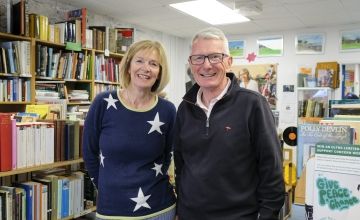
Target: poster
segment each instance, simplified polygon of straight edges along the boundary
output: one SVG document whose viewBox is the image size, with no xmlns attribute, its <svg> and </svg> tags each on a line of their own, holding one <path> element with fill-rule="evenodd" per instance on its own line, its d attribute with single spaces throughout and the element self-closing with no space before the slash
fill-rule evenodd
<svg viewBox="0 0 360 220">
<path fill-rule="evenodd" d="M 317 144 L 315 151 L 315 164 L 314 187 L 314 216 L 314 220 L 358 220 L 360 215 L 360 145 L 336 144 Z"/>
<path fill-rule="evenodd" d="M 250 75 L 250 78 L 257 81 L 259 92 L 260 93 L 265 97 L 270 105 L 271 109 L 276 109 L 277 99 L 277 64 L 252 64 L 248 65 L 236 65 L 232 66 L 231 70 L 236 76 L 239 80 L 241 80 L 240 75 L 242 72 L 244 68 L 248 70 Z"/>
</svg>

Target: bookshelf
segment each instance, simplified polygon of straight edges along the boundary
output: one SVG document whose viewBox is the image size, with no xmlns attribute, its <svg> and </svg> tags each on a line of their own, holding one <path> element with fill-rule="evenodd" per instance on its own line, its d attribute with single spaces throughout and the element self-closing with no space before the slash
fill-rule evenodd
<svg viewBox="0 0 360 220">
<path fill-rule="evenodd" d="M 105 57 L 105 51 L 87 48 L 82 48 L 81 51 L 66 50 L 66 44 L 55 43 L 44 40 L 37 39 L 33 37 L 27 37 L 4 33 L 0 33 L 0 42 L 4 42 L 27 41 L 30 45 L 27 58 L 29 62 L 30 75 L 24 75 L 19 71 L 11 72 L 0 71 L 0 81 L 9 80 L 20 79 L 27 82 L 27 91 L 26 95 L 27 99 L 22 100 L 12 99 L 0 100 L 0 112 L 21 112 L 25 111 L 26 105 L 37 103 L 36 96 L 36 84 L 45 82 L 49 83 L 65 85 L 68 93 L 74 90 L 86 90 L 88 93 L 88 98 L 85 100 L 71 100 L 67 95 L 66 100 L 68 107 L 79 106 L 88 106 L 94 98 L 96 94 L 104 90 L 117 88 L 121 85 L 115 77 L 116 71 L 110 72 L 110 68 L 105 68 L 108 72 L 102 72 L 103 79 L 95 79 L 96 68 L 94 60 L 97 55 L 103 55 L 104 61 L 111 60 L 112 63 L 108 65 L 115 69 L 112 65 L 119 65 L 124 54 L 110 53 Z M 53 52 L 72 53 L 82 53 L 88 57 L 89 61 L 86 77 L 81 79 L 75 78 L 65 78 L 55 77 L 48 75 L 38 75 L 37 66 L 39 56 L 37 56 L 37 49 L 42 47 L 52 48 Z M 25 174 L 30 181 L 29 176 L 35 172 L 61 167 L 68 167 L 79 166 L 84 160 L 80 158 L 78 159 L 66 160 L 47 164 L 15 169 L 8 171 L 0 172 L 0 180 L 3 184 L 10 185 L 14 179 L 17 179 L 19 175 Z M 97 209 L 91 205 L 78 214 L 74 215 L 70 215 L 64 218 L 50 218 L 53 219 L 72 219 L 89 213 Z M 12 92 L 11 94 L 16 93 L 13 88 L 5 89 Z M 110 79 L 107 78 L 109 73 L 113 74 Z M 104 62 L 99 65 L 108 64 Z M 44 64 L 45 67 L 50 64 Z"/>
<path fill-rule="evenodd" d="M 15 55 L 10 60 L 5 49 L 0 49 L 0 112 L 24 112 L 27 105 L 53 103 L 51 99 L 60 99 L 68 114 L 62 115 L 61 119 L 78 120 L 73 116 L 80 112 L 84 112 L 96 95 L 102 91 L 120 88 L 118 73 L 119 74 L 120 63 L 125 51 L 134 39 L 134 29 L 117 29 L 116 36 L 112 36 L 111 51 L 106 44 L 109 36 L 100 39 L 105 45 L 100 49 L 93 44 L 97 43 L 86 34 L 92 30 L 87 29 L 86 8 L 71 11 L 66 13 L 64 20 L 53 24 L 48 23 L 49 19 L 43 15 L 29 13 L 25 8 L 27 3 L 21 2 L 24 12 L 24 20 L 20 21 L 23 28 L 20 35 L 0 32 L 0 48 L 7 46 L 1 42 L 12 42 L 9 44 L 25 49 L 8 53 Z M 67 170 L 75 171 L 83 167 L 83 160 L 80 155 L 66 158 L 55 159 L 48 163 L 37 165 L 19 166 L 12 164 L 11 168 L 0 173 L 1 186 L 11 186 L 13 182 L 31 181 L 40 172 L 63 167 Z M 81 212 L 62 216 L 56 216 L 58 207 L 56 202 L 52 210 L 49 219 L 56 220 L 72 219 L 89 213 L 95 210 L 96 193 L 92 192 L 93 199 L 84 198 L 86 202 Z M 94 187 L 89 177 L 85 173 L 82 178 L 85 189 L 93 189 Z M 61 137 L 63 142 L 69 142 L 62 136 L 54 136 L 55 146 Z M 61 120 L 51 122 L 55 133 Z M 79 131 L 79 138 L 82 134 L 81 126 L 73 128 Z M 66 34 L 57 34 L 63 29 L 66 28 Z M 118 38 L 120 31 L 122 39 L 119 46 Z M 10 70 L 8 66 L 9 60 L 13 62 Z M 68 120 L 63 120 L 62 124 L 67 125 Z M 46 94 L 45 97 L 38 98 L 42 94 Z M 50 95 L 50 101 L 44 100 Z M 11 7 L 9 0 L 6 6 Z M 60 154 L 54 151 L 55 156 Z M 3 69 L 3 64 L 8 68 Z M 15 130 L 19 127 L 16 123 Z M 53 150 L 57 151 L 57 146 Z M 46 91 L 49 87 L 53 88 Z M 26 85 L 22 86 L 25 81 Z M 16 133 L 15 140 L 18 134 Z"/>
<path fill-rule="evenodd" d="M 297 87 L 298 107 L 298 124 L 309 123 L 318 123 L 323 118 L 329 116 L 329 112 L 328 107 L 329 100 L 333 99 L 334 93 L 332 88 L 326 87 Z"/>
</svg>

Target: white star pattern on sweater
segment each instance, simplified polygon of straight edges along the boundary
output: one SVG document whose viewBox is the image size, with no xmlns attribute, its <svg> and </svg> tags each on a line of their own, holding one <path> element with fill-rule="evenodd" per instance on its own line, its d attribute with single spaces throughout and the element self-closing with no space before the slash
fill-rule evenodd
<svg viewBox="0 0 360 220">
<path fill-rule="evenodd" d="M 161 169 L 163 165 L 164 164 L 160 164 L 154 163 L 154 167 L 152 169 L 156 171 L 156 176 L 160 173 L 162 176 L 163 174 Z"/>
<path fill-rule="evenodd" d="M 148 134 L 149 134 L 156 130 L 158 132 L 161 134 L 162 134 L 162 132 L 160 128 L 160 126 L 164 124 L 164 123 L 160 121 L 159 116 L 159 114 L 158 111 L 153 121 L 146 121 L 152 125 L 152 126 L 149 131 Z"/>
<path fill-rule="evenodd" d="M 100 166 L 101 164 L 104 168 L 104 161 L 105 157 L 103 155 L 101 151 L 100 152 L 100 156 L 99 154 L 100 160 Z"/>
<path fill-rule="evenodd" d="M 116 110 L 117 108 L 115 104 L 118 100 L 113 98 L 111 94 L 110 93 L 108 98 L 104 98 L 105 101 L 107 101 L 107 109 L 111 108 L 109 107 L 111 106 L 115 108 Z"/>
<path fill-rule="evenodd" d="M 148 200 L 151 195 L 152 194 L 145 196 L 144 196 L 143 192 L 140 186 L 138 193 L 138 196 L 133 198 L 129 198 L 132 200 L 137 203 L 136 204 L 136 205 L 133 211 L 134 212 L 138 210 L 139 208 L 143 207 L 151 209 L 151 206 L 150 208 L 149 204 L 145 201 Z"/>
</svg>

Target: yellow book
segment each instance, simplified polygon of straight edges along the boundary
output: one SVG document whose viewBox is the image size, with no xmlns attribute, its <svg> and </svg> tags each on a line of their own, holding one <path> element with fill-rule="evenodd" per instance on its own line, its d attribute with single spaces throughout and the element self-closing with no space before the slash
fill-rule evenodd
<svg viewBox="0 0 360 220">
<path fill-rule="evenodd" d="M 59 26 L 55 25 L 54 26 L 54 42 L 56 43 L 60 43 L 60 30 Z"/>
<path fill-rule="evenodd" d="M 39 105 L 26 105 L 26 109 L 25 112 L 30 113 L 35 113 L 39 114 L 42 119 L 46 118 L 46 117 L 49 112 L 49 105 L 45 104 L 41 104 Z"/>
<path fill-rule="evenodd" d="M 43 15 L 39 15 L 39 24 L 40 36 L 39 36 L 41 41 L 42 40 L 48 41 L 46 40 L 48 40 L 48 17 Z"/>
</svg>

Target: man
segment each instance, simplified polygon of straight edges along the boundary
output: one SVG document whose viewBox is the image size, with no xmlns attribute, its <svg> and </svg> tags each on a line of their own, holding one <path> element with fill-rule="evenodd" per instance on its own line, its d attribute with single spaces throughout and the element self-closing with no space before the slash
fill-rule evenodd
<svg viewBox="0 0 360 220">
<path fill-rule="evenodd" d="M 277 135 L 273 116 L 268 104 L 261 94 L 239 87 L 235 75 L 227 72 L 231 68 L 232 60 L 229 54 L 228 42 L 223 32 L 215 28 L 208 28 L 197 33 L 193 39 L 189 63 L 196 83 L 185 95 L 178 109 L 175 128 L 174 152 L 176 172 L 176 184 L 178 200 L 177 207 L 177 215 L 180 220 L 273 220 L 278 219 L 278 214 L 284 202 L 284 186 L 282 172 L 282 164 L 280 144 Z"/>
</svg>

